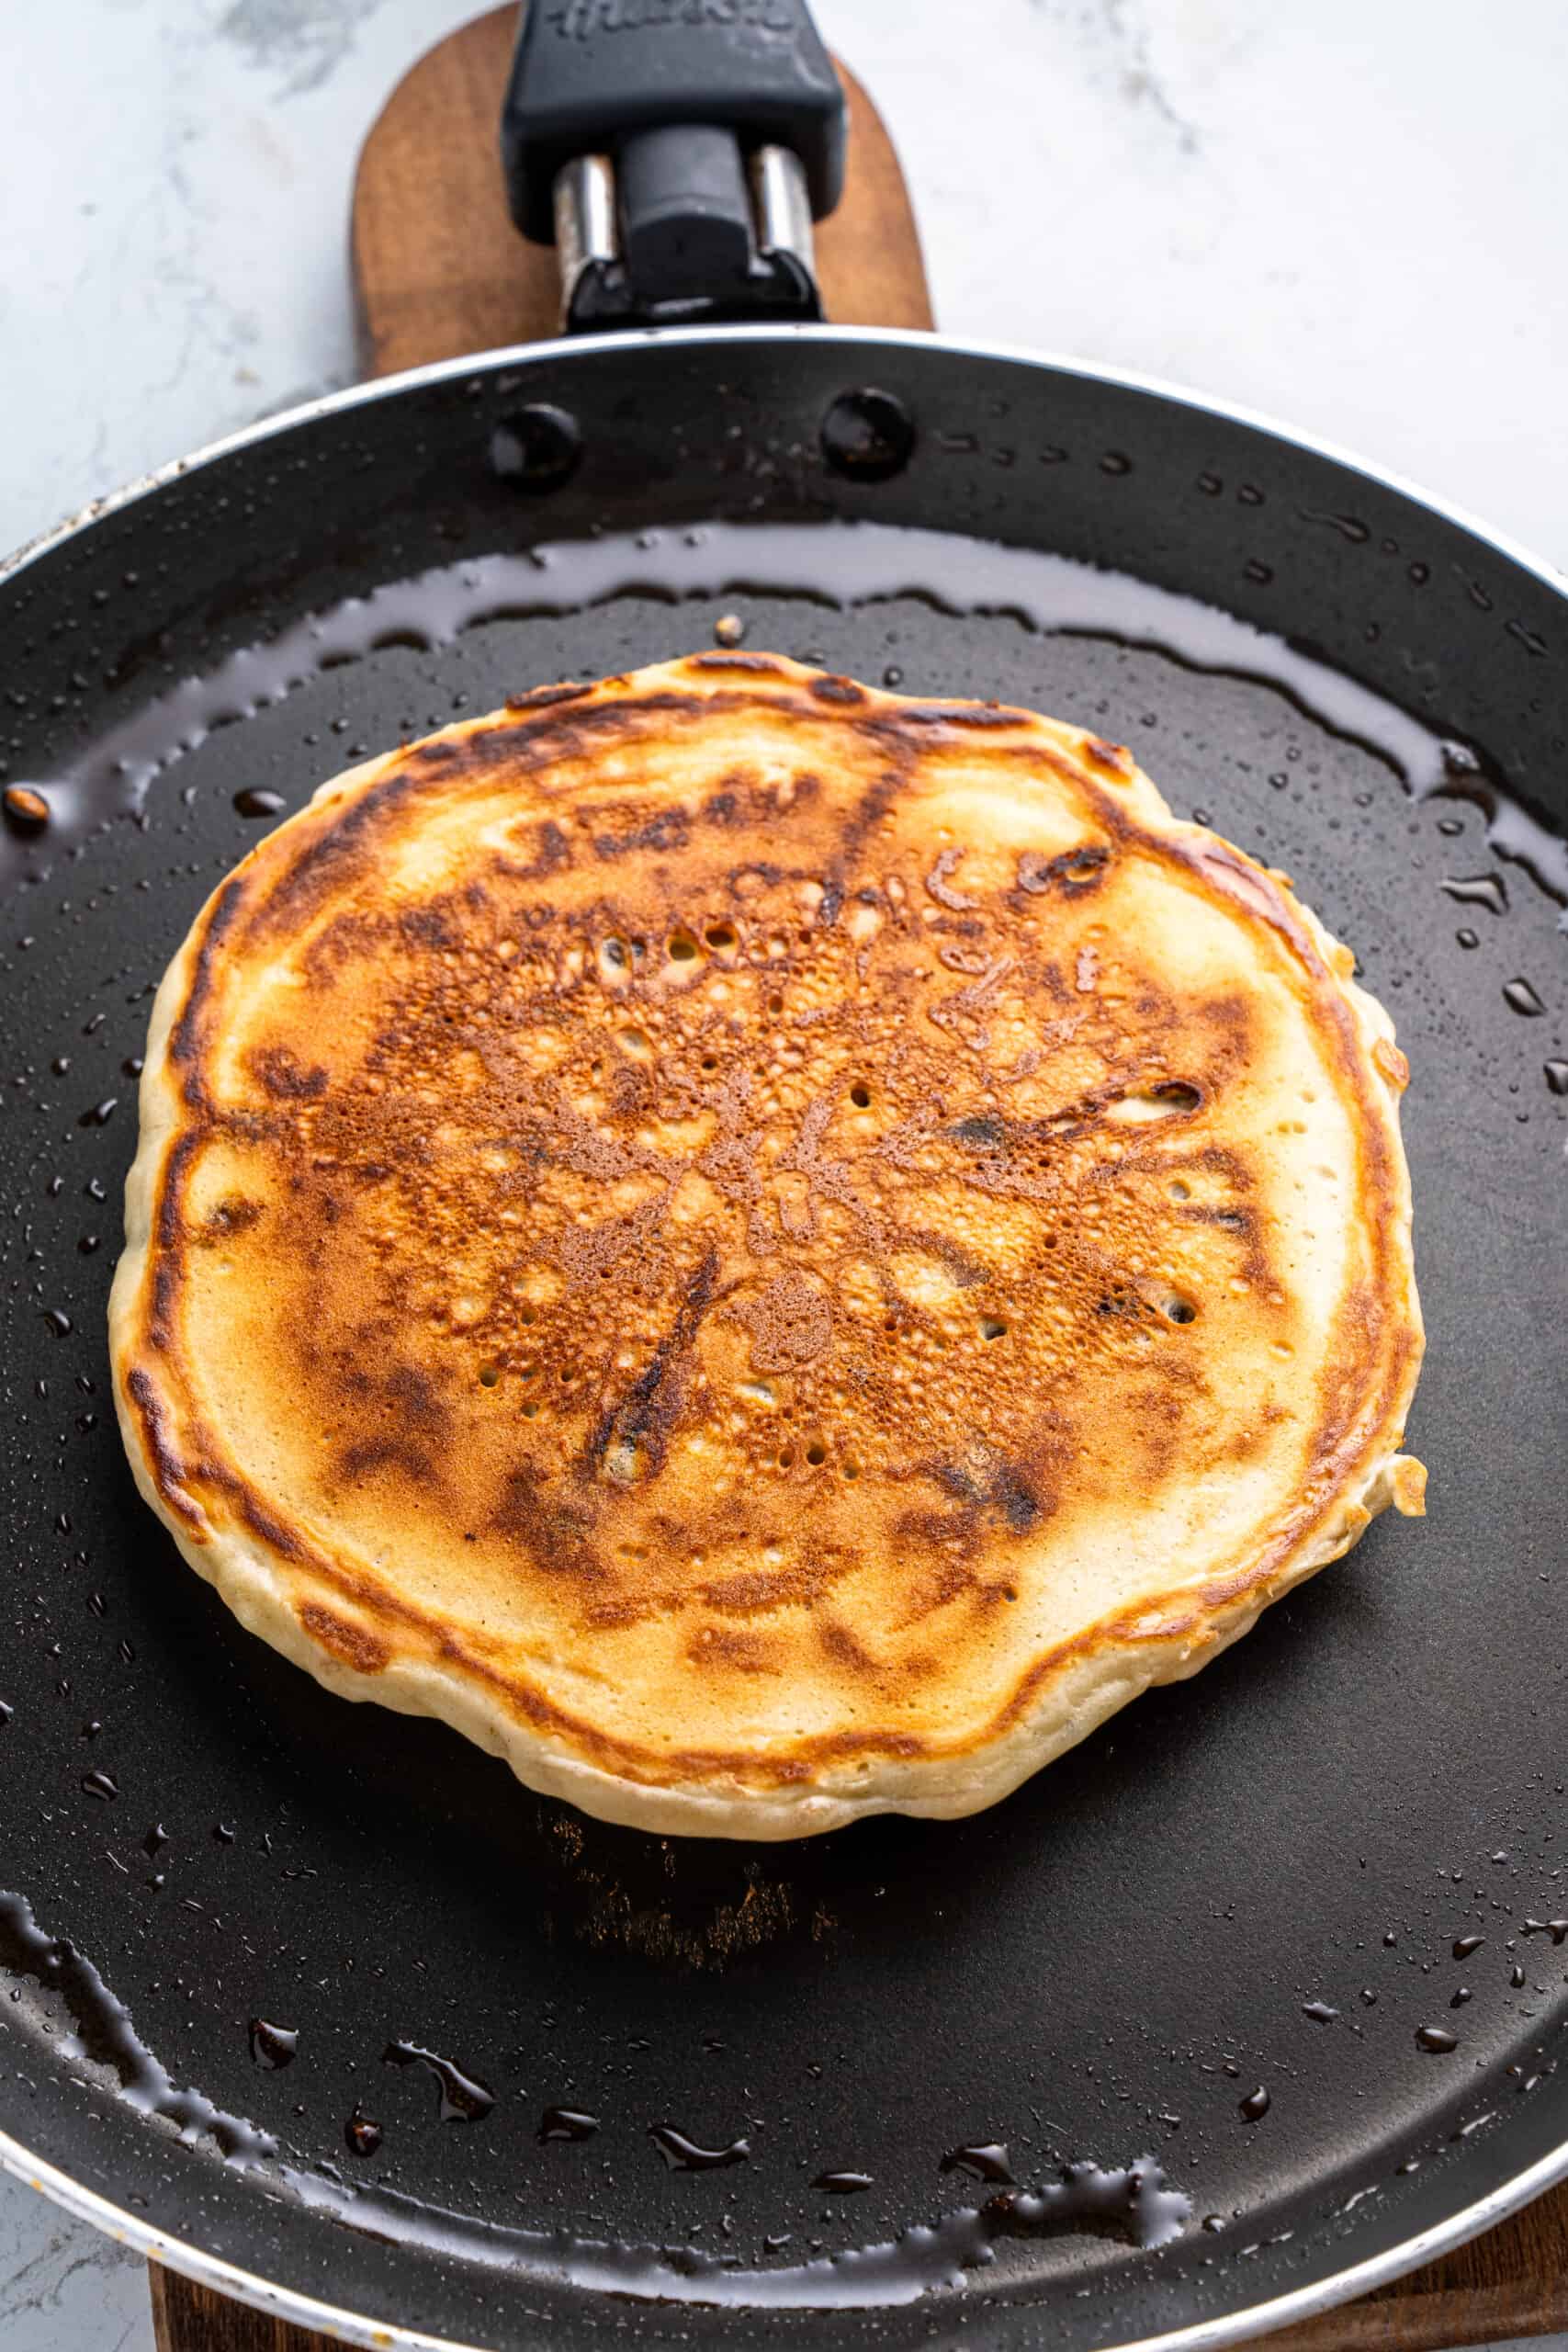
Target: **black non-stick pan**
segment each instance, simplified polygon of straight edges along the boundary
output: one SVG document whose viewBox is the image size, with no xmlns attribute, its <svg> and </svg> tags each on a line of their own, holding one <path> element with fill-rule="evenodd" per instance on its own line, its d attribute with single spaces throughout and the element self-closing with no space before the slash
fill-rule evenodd
<svg viewBox="0 0 1568 2352">
<path fill-rule="evenodd" d="M 203 454 L 20 555 L 0 580 L 6 781 L 41 791 L 10 795 L 0 893 L 6 1649 L 0 1670 L 0 2119 L 12 2167 L 173 2265 L 365 2344 L 1058 2345 L 1220 2342 L 1348 2297 L 1476 2231 L 1568 2171 L 1564 1462 L 1568 598 L 1526 556 L 1339 456 L 1126 377 L 939 341 L 773 325 L 622 334 L 440 367 L 315 405 Z M 954 1826 L 886 1820 L 784 1849 L 665 1842 L 579 1819 L 446 1730 L 336 1701 L 238 1628 L 137 1500 L 116 1432 L 103 1329 L 151 991 L 202 899 L 264 826 L 353 759 L 547 679 L 592 676 L 710 643 L 722 616 L 766 646 L 908 689 L 1032 704 L 1130 741 L 1177 805 L 1289 871 L 1399 1019 L 1429 1352 L 1410 1438 L 1432 1471 L 1427 1523 L 1385 1522 L 1194 1682 L 1152 1694 L 993 1812 Z"/>
</svg>

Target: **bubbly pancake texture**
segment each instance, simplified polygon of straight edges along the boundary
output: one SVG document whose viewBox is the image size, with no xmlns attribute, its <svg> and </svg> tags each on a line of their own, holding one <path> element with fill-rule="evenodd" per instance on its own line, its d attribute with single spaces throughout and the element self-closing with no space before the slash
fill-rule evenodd
<svg viewBox="0 0 1568 2352">
<path fill-rule="evenodd" d="M 901 699 L 770 656 L 712 652 L 591 685 L 548 687 L 347 774 L 260 843 L 212 896 L 159 989 L 110 1323 L 121 1428 L 142 1493 L 243 1623 L 342 1693 L 446 1719 L 537 1788 L 656 1831 L 788 1838 L 883 1810 L 956 1816 L 993 1803 L 1150 1683 L 1191 1674 L 1393 1502 L 1418 1512 L 1425 1474 L 1398 1452 L 1422 1350 L 1397 1103 L 1407 1073 L 1384 1012 L 1352 982 L 1353 961 L 1274 876 L 1204 828 L 1178 820 L 1124 749 L 1020 709 Z"/>
</svg>

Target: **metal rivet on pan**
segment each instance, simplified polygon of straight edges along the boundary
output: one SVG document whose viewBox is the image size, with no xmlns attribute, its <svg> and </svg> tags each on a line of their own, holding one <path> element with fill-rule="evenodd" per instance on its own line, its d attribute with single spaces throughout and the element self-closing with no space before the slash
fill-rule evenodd
<svg viewBox="0 0 1568 2352">
<path fill-rule="evenodd" d="M 581 435 L 575 419 L 562 409 L 545 403 L 531 403 L 501 422 L 492 431 L 490 447 L 491 465 L 496 475 L 511 485 L 534 492 L 548 492 L 563 484 L 575 470 L 581 455 Z"/>
<path fill-rule="evenodd" d="M 904 469 L 912 453 L 917 436 L 914 423 L 902 402 L 894 395 L 872 387 L 840 393 L 824 413 L 819 436 L 824 456 L 832 469 L 856 480 L 875 481 L 889 479 Z"/>
</svg>

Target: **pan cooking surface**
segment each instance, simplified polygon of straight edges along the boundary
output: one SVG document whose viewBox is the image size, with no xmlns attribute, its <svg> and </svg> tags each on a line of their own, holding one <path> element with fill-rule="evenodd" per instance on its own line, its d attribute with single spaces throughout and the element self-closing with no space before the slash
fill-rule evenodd
<svg viewBox="0 0 1568 2352">
<path fill-rule="evenodd" d="M 1509 2177 L 1566 2136 L 1556 2060 L 1568 1951 L 1559 1855 L 1562 1787 L 1562 1213 L 1568 1070 L 1554 843 L 1496 795 L 1492 744 L 1440 674 L 1411 666 L 1410 718 L 1321 667 L 1168 598 L 1058 568 L 1032 605 L 1012 553 L 826 530 L 814 580 L 800 527 L 732 535 L 733 500 L 688 512 L 650 543 L 570 552 L 557 508 L 495 504 L 476 477 L 447 538 L 337 540 L 325 576 L 269 559 L 182 583 L 177 532 L 66 580 L 25 662 L 11 777 L 78 779 L 48 834 L 9 838 L 3 917 L 6 1509 L 12 1633 L 0 1675 L 6 1797 L 0 1881 L 32 1906 L 0 1909 L 6 2130 L 123 2207 L 326 2301 L 481 2345 L 530 2341 L 542 2321 L 735 2337 L 754 2312 L 804 2341 L 941 2339 L 966 2312 L 1044 2297 L 1064 2342 L 1101 2343 L 1246 2308 L 1398 2241 Z M 792 1849 L 653 1841 L 536 1799 L 446 1729 L 337 1702 L 239 1629 L 136 1498 L 115 1428 L 103 1325 L 150 994 L 203 898 L 265 826 L 354 759 L 558 676 L 597 676 L 734 636 L 743 640 L 920 694 L 994 695 L 1129 741 L 1173 802 L 1290 873 L 1394 1013 L 1414 1073 L 1405 1110 L 1429 1350 L 1409 1440 L 1432 1470 L 1428 1521 L 1378 1525 L 1191 1684 L 1153 1693 L 997 1809 L 965 1824 L 872 1823 Z M 402 578 L 552 541 L 534 603 L 518 592 L 350 624 L 299 652 L 302 616 Z M 294 628 L 241 692 L 169 701 L 182 678 Z M 1025 2201 L 975 2217 L 1012 2177 Z M 92 757 L 112 726 L 122 766 Z"/>
</svg>

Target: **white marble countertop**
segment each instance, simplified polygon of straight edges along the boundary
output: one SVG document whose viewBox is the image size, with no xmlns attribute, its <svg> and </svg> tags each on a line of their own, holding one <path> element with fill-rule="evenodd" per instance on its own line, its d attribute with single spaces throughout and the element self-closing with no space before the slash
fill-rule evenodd
<svg viewBox="0 0 1568 2352">
<path fill-rule="evenodd" d="M 1128 367 L 1252 406 L 1392 467 L 1568 568 L 1568 302 L 1563 301 L 1562 222 L 1568 218 L 1568 11 L 1556 0 L 1480 12 L 1467 0 L 817 0 L 821 27 L 874 91 L 900 146 L 920 221 L 942 326 Z M 117 483 L 263 414 L 351 379 L 354 361 L 344 232 L 356 145 L 400 72 L 480 0 L 14 0 L 5 14 L 8 232 L 0 302 L 0 368 L 10 461 L 0 482 L 0 547 L 20 542 Z M 0 2340 L 6 2352 L 151 2352 L 140 2264 L 15 2184 L 0 2179 Z"/>
<path fill-rule="evenodd" d="M 1524 0 L 1483 15 L 1464 0 L 819 0 L 822 27 L 873 88 L 898 141 L 917 202 L 940 323 L 957 334 L 1013 340 L 1141 369 L 1253 406 L 1382 461 L 1568 566 L 1568 438 L 1558 429 L 1568 373 L 1562 237 L 1568 183 L 1561 110 L 1568 83 L 1568 14 L 1558 0 Z M 13 220 L 0 306 L 9 463 L 0 488 L 0 547 L 22 540 L 107 488 L 240 424 L 353 377 L 344 233 L 354 154 L 384 95 L 422 50 L 476 10 L 472 0 L 78 0 L 6 9 L 6 170 Z"/>
</svg>

